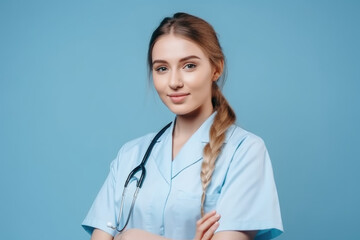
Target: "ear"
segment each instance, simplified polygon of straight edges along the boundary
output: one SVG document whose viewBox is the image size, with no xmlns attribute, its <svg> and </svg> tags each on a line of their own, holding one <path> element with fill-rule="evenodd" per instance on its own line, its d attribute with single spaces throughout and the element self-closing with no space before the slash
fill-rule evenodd
<svg viewBox="0 0 360 240">
<path fill-rule="evenodd" d="M 213 81 L 217 81 L 222 74 L 223 73 L 224 65 L 224 61 L 222 60 L 220 60 L 218 64 L 215 66 L 214 67 Z"/>
<path fill-rule="evenodd" d="M 212 81 L 217 81 L 219 78 L 221 74 L 217 71 L 215 69 L 213 76 Z"/>
</svg>

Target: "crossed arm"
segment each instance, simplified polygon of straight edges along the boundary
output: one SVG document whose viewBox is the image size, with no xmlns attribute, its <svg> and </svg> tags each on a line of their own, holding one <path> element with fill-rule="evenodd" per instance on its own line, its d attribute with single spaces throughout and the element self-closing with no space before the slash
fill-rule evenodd
<svg viewBox="0 0 360 240">
<path fill-rule="evenodd" d="M 206 214 L 201 219 L 197 221 L 196 228 L 196 233 L 193 240 L 224 240 L 222 239 L 231 240 L 253 240 L 256 234 L 256 231 L 223 231 L 215 233 L 215 230 L 218 228 L 219 224 L 220 215 L 215 213 L 217 212 L 213 211 Z M 91 237 L 91 240 L 172 240 L 158 235 L 156 235 L 143 230 L 137 229 L 130 229 L 122 233 L 115 236 L 115 238 L 109 234 L 99 229 L 95 229 Z"/>
</svg>

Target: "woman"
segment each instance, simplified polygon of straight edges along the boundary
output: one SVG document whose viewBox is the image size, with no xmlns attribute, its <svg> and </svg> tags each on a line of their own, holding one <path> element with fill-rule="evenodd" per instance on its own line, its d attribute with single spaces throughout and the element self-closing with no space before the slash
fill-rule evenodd
<svg viewBox="0 0 360 240">
<path fill-rule="evenodd" d="M 279 235 L 283 231 L 278 200 L 271 164 L 265 145 L 261 139 L 235 125 L 235 114 L 220 91 L 219 86 L 223 80 L 225 59 L 215 32 L 209 24 L 200 18 L 184 13 L 176 13 L 173 17 L 164 19 L 151 37 L 148 53 L 148 62 L 154 85 L 162 101 L 176 116 L 175 120 L 156 142 L 146 164 L 146 178 L 139 193 L 127 227 L 120 233 L 107 225 L 117 225 L 120 230 L 125 225 L 132 199 L 132 194 L 135 190 L 135 183 L 130 184 L 127 197 L 124 201 L 124 210 L 119 217 L 121 198 L 125 181 L 129 174 L 140 162 L 154 135 L 150 134 L 127 143 L 122 147 L 116 159 L 112 162 L 110 172 L 96 199 L 83 223 L 84 228 L 92 235 L 92 239 L 120 239 L 139 240 L 190 239 L 203 240 L 210 239 L 214 240 L 223 239 L 231 240 L 270 239 Z"/>
</svg>

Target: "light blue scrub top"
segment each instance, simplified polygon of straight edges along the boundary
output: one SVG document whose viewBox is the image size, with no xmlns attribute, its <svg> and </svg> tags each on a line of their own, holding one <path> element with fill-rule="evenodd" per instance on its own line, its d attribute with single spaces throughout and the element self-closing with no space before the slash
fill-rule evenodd
<svg viewBox="0 0 360 240">
<path fill-rule="evenodd" d="M 244 231 L 249 230 L 259 230 L 255 240 L 271 239 L 281 234 L 283 230 L 278 198 L 271 164 L 266 147 L 262 139 L 234 125 L 228 129 L 222 152 L 217 160 L 211 183 L 207 190 L 205 206 L 205 212 L 215 209 L 221 216 L 220 225 L 217 231 L 232 230 Z M 209 130 L 216 114 L 212 114 L 184 145 L 174 160 L 172 162 L 172 141 L 173 123 L 159 139 L 155 145 L 146 165 L 147 172 L 145 181 L 138 195 L 132 216 L 127 228 L 139 228 L 172 239 L 194 239 L 196 227 L 196 221 L 201 218 L 200 213 L 202 190 L 200 176 L 203 148 L 209 141 Z M 124 183 L 129 174 L 141 161 L 146 150 L 155 134 L 150 134 L 124 144 L 116 158 L 111 164 L 110 172 L 106 180 L 82 224 L 85 230 L 91 234 L 94 228 L 100 229 L 114 236 L 118 233 L 107 226 L 107 222 L 116 225 Z M 135 186 L 135 180 L 128 188 L 125 209 L 120 221 L 121 228 L 124 224 L 132 199 Z"/>
</svg>

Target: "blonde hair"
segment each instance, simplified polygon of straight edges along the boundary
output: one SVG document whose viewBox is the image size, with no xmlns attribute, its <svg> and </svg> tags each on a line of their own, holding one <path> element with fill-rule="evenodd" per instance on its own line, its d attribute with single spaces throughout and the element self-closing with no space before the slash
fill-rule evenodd
<svg viewBox="0 0 360 240">
<path fill-rule="evenodd" d="M 204 20 L 195 16 L 185 13 L 177 13 L 170 17 L 165 17 L 153 33 L 150 40 L 148 52 L 148 62 L 149 72 L 152 72 L 152 50 L 156 41 L 160 36 L 172 33 L 186 38 L 194 42 L 200 46 L 207 55 L 212 65 L 220 75 L 219 79 L 212 84 L 212 103 L 213 107 L 216 112 L 213 123 L 210 129 L 210 141 L 204 148 L 203 155 L 203 159 L 200 176 L 202 184 L 201 211 L 201 215 L 204 216 L 204 206 L 206 198 L 206 191 L 211 181 L 213 173 L 215 169 L 215 164 L 218 157 L 221 152 L 224 141 L 225 141 L 227 129 L 235 122 L 236 117 L 234 112 L 223 95 L 218 85 L 224 83 L 224 72 L 225 58 L 218 40 L 216 33 L 211 25 Z"/>
<path fill-rule="evenodd" d="M 225 140 L 226 136 L 226 130 L 236 121 L 236 116 L 234 112 L 223 95 L 216 83 L 213 83 L 212 88 L 212 101 L 214 109 L 217 111 L 212 125 L 210 129 L 210 141 L 204 148 L 203 155 L 203 159 L 200 176 L 201 176 L 202 187 L 203 191 L 201 199 L 201 215 L 204 216 L 204 205 L 206 197 L 206 191 L 211 181 L 212 176 L 215 169 L 215 164 L 218 157 L 221 152 L 223 144 Z"/>
</svg>

